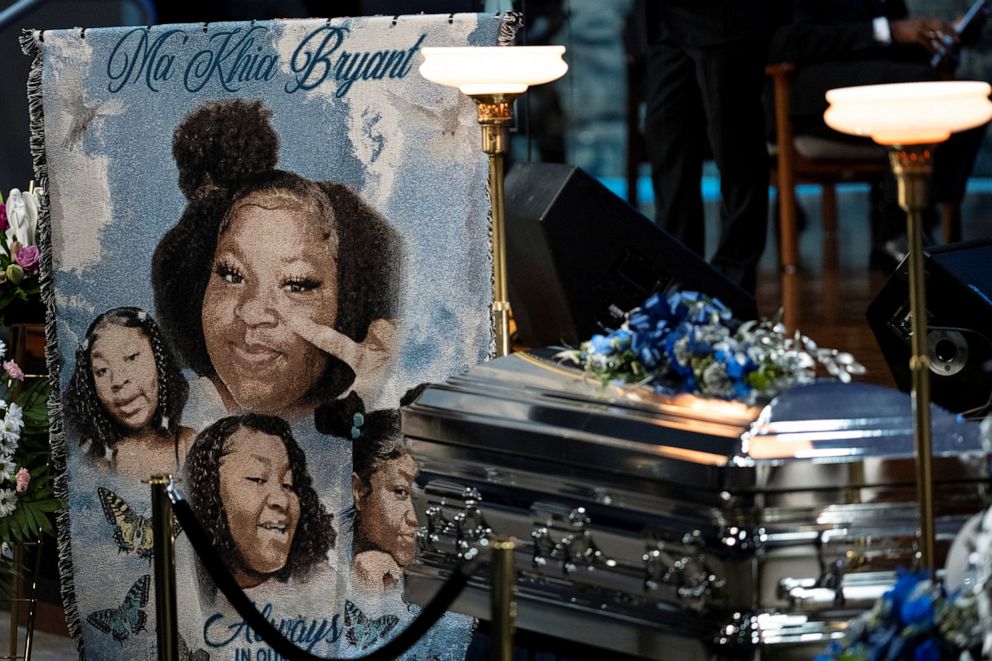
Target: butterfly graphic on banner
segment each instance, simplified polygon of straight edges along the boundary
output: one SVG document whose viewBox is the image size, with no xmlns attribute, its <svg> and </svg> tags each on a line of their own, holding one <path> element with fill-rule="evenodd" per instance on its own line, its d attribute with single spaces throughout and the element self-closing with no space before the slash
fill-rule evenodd
<svg viewBox="0 0 992 661">
<path fill-rule="evenodd" d="M 103 633 L 109 634 L 116 640 L 122 644 L 132 634 L 136 634 L 144 630 L 147 619 L 146 611 L 140 610 L 148 604 L 151 574 L 146 574 L 138 579 L 129 590 L 120 606 L 96 611 L 87 616 L 87 622 Z"/>
<path fill-rule="evenodd" d="M 366 649 L 387 635 L 399 622 L 399 618 L 395 615 L 387 614 L 375 619 L 368 618 L 351 600 L 345 600 L 345 616 L 346 638 L 350 644 L 362 650 Z"/>
<path fill-rule="evenodd" d="M 125 500 L 112 491 L 103 487 L 97 487 L 98 495 L 106 518 L 113 528 L 113 538 L 118 547 L 118 553 L 135 553 L 137 557 L 147 559 L 150 564 L 153 554 L 153 528 L 151 518 L 139 515 L 129 506 Z M 174 520 L 173 525 L 176 537 L 182 530 Z"/>
<path fill-rule="evenodd" d="M 191 651 L 186 641 L 182 635 L 178 635 L 178 661 L 209 661 L 210 657 L 209 653 L 202 649 Z"/>
</svg>

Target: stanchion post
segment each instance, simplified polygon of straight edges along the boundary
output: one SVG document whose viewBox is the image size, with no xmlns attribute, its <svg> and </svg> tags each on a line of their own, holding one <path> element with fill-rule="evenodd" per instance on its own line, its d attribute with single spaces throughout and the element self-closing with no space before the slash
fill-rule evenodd
<svg viewBox="0 0 992 661">
<path fill-rule="evenodd" d="M 513 653 L 513 637 L 517 607 L 515 592 L 514 554 L 516 543 L 514 538 L 498 537 L 491 542 L 491 617 L 493 646 L 492 647 L 492 661 L 511 661 Z"/>
<path fill-rule="evenodd" d="M 38 543 L 35 549 L 35 562 L 34 569 L 31 581 L 30 594 L 27 599 L 28 605 L 28 616 L 26 628 L 25 643 L 24 653 L 23 657 L 25 661 L 31 661 L 32 656 L 33 640 L 35 625 L 37 605 L 37 586 L 41 563 L 43 540 L 42 530 L 38 530 Z"/>
<path fill-rule="evenodd" d="M 18 634 L 19 614 L 18 607 L 20 599 L 21 585 L 21 566 L 23 563 L 23 544 L 19 543 L 13 543 L 13 569 L 11 589 L 10 624 L 9 659 L 17 659 L 18 644 L 17 642 Z"/>
<path fill-rule="evenodd" d="M 172 484 L 172 476 L 168 474 L 156 474 L 150 479 L 153 523 L 153 546 L 158 656 L 158 661 L 178 661 L 178 633 L 175 566 L 175 549 L 171 506 L 167 488 Z"/>
</svg>

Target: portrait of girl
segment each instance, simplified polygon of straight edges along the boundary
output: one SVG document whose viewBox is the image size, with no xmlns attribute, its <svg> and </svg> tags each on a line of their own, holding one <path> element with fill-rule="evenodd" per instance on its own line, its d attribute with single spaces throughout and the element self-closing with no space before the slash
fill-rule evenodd
<svg viewBox="0 0 992 661">
<path fill-rule="evenodd" d="M 64 396 L 65 411 L 70 428 L 78 437 L 85 455 L 100 464 L 111 466 L 119 472 L 145 478 L 154 473 L 174 471 L 181 464 L 196 433 L 181 424 L 181 414 L 187 399 L 188 386 L 157 324 L 146 311 L 133 307 L 119 307 L 101 314 L 90 325 L 76 352 L 75 366 Z"/>
<path fill-rule="evenodd" d="M 400 253 L 398 234 L 352 190 L 339 183 L 311 181 L 295 173 L 277 169 L 278 138 L 270 123 L 270 113 L 263 103 L 229 99 L 200 106 L 184 118 L 173 135 L 173 152 L 187 206 L 178 223 L 161 240 L 153 257 L 152 278 L 157 310 L 165 332 L 176 347 L 182 363 L 202 377 L 192 385 L 197 401 L 208 402 L 222 415 L 251 411 L 294 419 L 352 391 L 364 399 L 373 397 L 392 353 Z M 196 417 L 198 430 L 219 416 L 215 413 Z"/>
<path fill-rule="evenodd" d="M 199 434 L 187 457 L 185 475 L 189 501 L 209 536 L 216 553 L 227 564 L 241 589 L 253 588 L 271 580 L 304 582 L 315 578 L 323 570 L 330 571 L 327 556 L 336 539 L 332 516 L 321 503 L 312 485 L 304 454 L 284 420 L 274 416 L 248 413 L 221 419 Z M 204 585 L 204 592 L 213 593 L 214 589 Z"/>
<path fill-rule="evenodd" d="M 352 578 L 355 585 L 365 590 L 381 592 L 400 583 L 404 568 L 413 561 L 416 550 L 417 519 L 412 500 L 412 485 L 417 472 L 417 464 L 405 450 L 399 424 L 399 412 L 394 410 L 372 412 L 365 417 L 360 436 L 354 443 L 353 452 L 352 492 L 354 509 Z"/>
</svg>

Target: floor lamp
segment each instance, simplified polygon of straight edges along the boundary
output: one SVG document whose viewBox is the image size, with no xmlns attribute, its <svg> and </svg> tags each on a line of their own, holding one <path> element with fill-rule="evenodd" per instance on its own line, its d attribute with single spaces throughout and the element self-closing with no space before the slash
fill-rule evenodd
<svg viewBox="0 0 992 661">
<path fill-rule="evenodd" d="M 947 81 L 864 86 L 836 89 L 827 92 L 828 108 L 823 116 L 827 125 L 843 133 L 869 137 L 888 148 L 891 167 L 897 179 L 899 203 L 907 215 L 909 293 L 911 320 L 911 346 L 912 402 L 914 423 L 922 564 L 933 576 L 936 570 L 929 379 L 922 214 L 928 203 L 928 187 L 933 151 L 953 133 L 985 124 L 992 118 L 992 104 L 989 100 L 990 86 L 985 82 Z"/>
<path fill-rule="evenodd" d="M 492 240 L 493 286 L 492 319 L 495 335 L 497 357 L 510 354 L 510 309 L 507 286 L 503 176 L 503 155 L 509 151 L 509 127 L 512 121 L 513 101 L 530 86 L 557 80 L 568 68 L 562 58 L 564 46 L 510 47 L 423 47 L 424 62 L 420 68 L 421 76 L 433 82 L 458 88 L 475 102 L 478 122 L 481 127 L 482 147 L 489 159 L 489 186 L 492 203 Z M 515 540 L 511 538 L 491 539 L 491 611 L 494 640 L 492 654 L 493 661 L 511 661 L 513 648 L 512 643 L 516 606 L 514 597 L 515 575 L 513 564 Z"/>
<path fill-rule="evenodd" d="M 482 148 L 489 158 L 489 184 L 492 202 L 493 324 L 495 331 L 497 357 L 510 354 L 510 307 L 507 288 L 503 175 L 503 156 L 509 149 L 509 126 L 513 120 L 513 101 L 531 86 L 552 81 L 562 77 L 568 68 L 562 57 L 565 51 L 564 46 L 510 46 L 506 47 L 426 47 L 422 49 L 424 61 L 420 68 L 421 75 L 426 79 L 443 85 L 457 87 L 475 102 L 478 121 L 482 130 Z"/>
</svg>

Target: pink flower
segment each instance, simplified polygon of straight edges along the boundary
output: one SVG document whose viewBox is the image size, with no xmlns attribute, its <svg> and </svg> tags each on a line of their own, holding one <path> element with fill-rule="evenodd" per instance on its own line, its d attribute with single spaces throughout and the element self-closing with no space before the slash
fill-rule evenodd
<svg viewBox="0 0 992 661">
<path fill-rule="evenodd" d="M 16 253 L 15 258 L 16 262 L 21 266 L 25 273 L 30 275 L 38 273 L 39 265 L 40 251 L 36 245 L 29 245 L 20 248 Z"/>
<path fill-rule="evenodd" d="M 15 490 L 19 493 L 23 493 L 27 490 L 31 480 L 31 476 L 27 469 L 22 467 L 16 474 L 16 483 Z"/>
<path fill-rule="evenodd" d="M 5 231 L 8 227 L 8 223 L 5 203 L 0 203 L 0 232 Z"/>
<path fill-rule="evenodd" d="M 18 380 L 24 380 L 24 374 L 22 370 L 13 360 L 3 362 L 3 367 L 4 369 L 11 379 Z"/>
</svg>

